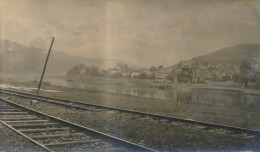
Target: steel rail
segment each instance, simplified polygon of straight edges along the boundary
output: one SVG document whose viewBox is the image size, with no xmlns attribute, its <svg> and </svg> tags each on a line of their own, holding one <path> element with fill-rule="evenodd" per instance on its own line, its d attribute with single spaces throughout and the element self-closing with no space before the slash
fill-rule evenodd
<svg viewBox="0 0 260 152">
<path fill-rule="evenodd" d="M 29 112 L 38 116 L 41 116 L 68 126 L 77 130 L 80 130 L 88 134 L 97 138 L 100 138 L 106 141 L 118 144 L 124 146 L 128 148 L 133 149 L 136 151 L 140 151 L 145 152 L 147 151 L 156 152 L 156 150 L 143 146 L 139 145 L 123 139 L 106 134 L 95 130 L 78 124 L 67 121 L 63 119 L 52 116 L 35 110 L 24 106 L 13 102 L 5 99 L 0 98 L 0 100 L 19 108 Z M 17 132 L 19 132 L 18 130 Z"/>
<path fill-rule="evenodd" d="M 260 135 L 260 131 L 251 129 L 238 127 L 213 123 L 188 119 L 181 118 L 179 117 L 175 117 L 164 115 L 155 114 L 137 111 L 119 108 L 117 108 L 105 106 L 95 104 L 85 103 L 77 101 L 68 100 L 44 96 L 39 96 L 32 94 L 16 91 L 4 89 L 0 88 L 0 92 L 20 97 L 38 100 L 41 100 L 45 102 L 48 102 L 65 106 L 69 106 L 74 108 L 83 109 L 89 110 L 89 108 L 72 105 L 71 104 L 71 103 L 80 104 L 86 106 L 94 107 L 104 109 L 114 110 L 116 111 L 134 114 L 138 115 L 151 117 L 156 119 L 160 119 L 173 121 L 177 121 L 179 122 L 200 125 L 205 126 L 209 128 L 220 128 L 240 133 L 247 133 L 254 134 L 258 136 Z M 50 100 L 54 100 L 54 101 L 50 101 Z M 53 102 L 55 101 L 59 101 L 57 102 Z M 63 102 L 65 103 L 60 103 Z"/>
</svg>

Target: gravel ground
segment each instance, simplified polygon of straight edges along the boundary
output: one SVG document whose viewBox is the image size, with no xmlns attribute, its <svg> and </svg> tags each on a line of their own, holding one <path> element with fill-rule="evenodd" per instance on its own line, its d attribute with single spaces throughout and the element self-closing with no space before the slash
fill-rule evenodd
<svg viewBox="0 0 260 152">
<path fill-rule="evenodd" d="M 142 145 L 162 151 L 168 151 L 179 150 L 192 151 L 196 150 L 201 151 L 242 151 L 251 150 L 260 151 L 260 141 L 253 136 L 244 134 L 235 134 L 227 132 L 223 130 L 204 130 L 202 126 L 195 126 L 179 123 L 155 120 L 148 117 L 144 117 L 132 116 L 124 113 L 120 113 L 113 111 L 102 111 L 104 112 L 87 111 L 68 109 L 61 106 L 39 102 L 30 107 L 29 100 L 25 99 L 20 99 L 15 97 L 11 97 L 10 100 L 22 104 L 43 112 L 49 114 L 86 126 L 124 139 L 129 140 Z"/>
<path fill-rule="evenodd" d="M 23 137 L 13 131 L 2 124 L 0 122 L 0 132 L 1 130 L 0 137 L 0 152 L 45 152 L 45 150 L 35 145 Z"/>
</svg>

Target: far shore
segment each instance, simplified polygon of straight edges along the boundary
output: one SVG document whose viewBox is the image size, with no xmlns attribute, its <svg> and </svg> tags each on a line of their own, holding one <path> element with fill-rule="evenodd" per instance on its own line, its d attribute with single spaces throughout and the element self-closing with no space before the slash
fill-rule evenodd
<svg viewBox="0 0 260 152">
<path fill-rule="evenodd" d="M 122 85 L 128 87 L 134 87 L 147 88 L 147 87 L 151 88 L 155 88 L 165 90 L 172 89 L 200 89 L 215 90 L 238 91 L 245 94 L 259 95 L 260 93 L 260 89 L 255 89 L 255 87 L 252 87 L 244 88 L 242 83 L 236 83 L 231 81 L 223 82 L 219 82 L 209 81 L 206 83 L 183 83 L 163 82 L 159 82 L 154 80 L 146 79 L 121 78 L 115 79 L 117 78 L 104 78 L 100 77 L 96 78 L 92 77 L 87 77 L 89 78 L 79 79 L 75 79 L 74 81 L 78 83 L 86 83 L 95 84 L 100 81 L 102 84 L 100 85 Z M 3 82 L 1 83 L 19 84 L 32 87 L 32 86 L 36 87 L 38 86 L 38 82 L 34 79 L 29 80 L 31 79 L 30 78 L 24 79 L 16 76 L 6 77 L 1 76 L 0 81 L 1 79 L 0 83 Z M 66 77 L 49 76 L 44 79 L 44 83 L 49 85 L 49 87 L 51 86 L 60 88 L 68 88 L 67 86 L 56 84 L 49 82 L 48 78 L 54 79 L 58 79 L 64 81 L 66 84 Z M 57 90 L 55 91 L 59 91 L 61 90 Z"/>
</svg>

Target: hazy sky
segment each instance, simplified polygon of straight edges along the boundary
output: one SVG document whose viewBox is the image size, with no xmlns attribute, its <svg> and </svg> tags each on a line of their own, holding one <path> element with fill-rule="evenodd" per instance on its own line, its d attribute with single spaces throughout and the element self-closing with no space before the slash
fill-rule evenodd
<svg viewBox="0 0 260 152">
<path fill-rule="evenodd" d="M 101 58 L 126 60 L 138 65 L 146 66 L 163 64 L 164 66 L 171 65 L 181 60 L 204 54 L 221 48 L 243 43 L 260 43 L 260 0 L 0 0 L 1 7 L 0 12 L 1 38 L 10 40 L 31 46 L 48 49 L 51 41 L 51 37 L 55 36 L 56 40 L 54 46 L 54 51 L 60 51 L 79 56 L 84 56 L 90 58 Z"/>
</svg>

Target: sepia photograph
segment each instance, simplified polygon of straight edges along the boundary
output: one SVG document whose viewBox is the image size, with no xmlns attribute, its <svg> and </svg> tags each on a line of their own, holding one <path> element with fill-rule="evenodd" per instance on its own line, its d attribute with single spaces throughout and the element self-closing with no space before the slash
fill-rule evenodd
<svg viewBox="0 0 260 152">
<path fill-rule="evenodd" d="M 0 152 L 260 152 L 260 0 L 0 0 Z"/>
</svg>

